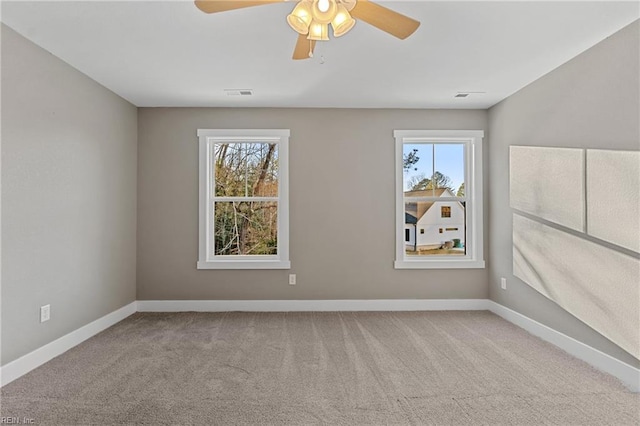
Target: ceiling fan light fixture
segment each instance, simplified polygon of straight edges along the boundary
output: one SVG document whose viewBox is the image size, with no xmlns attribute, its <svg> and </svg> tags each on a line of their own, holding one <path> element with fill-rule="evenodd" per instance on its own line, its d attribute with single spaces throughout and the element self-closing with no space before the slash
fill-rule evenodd
<svg viewBox="0 0 640 426">
<path fill-rule="evenodd" d="M 288 24 L 298 35 L 292 59 L 305 59 L 311 56 L 317 41 L 329 41 L 329 25 L 334 37 L 341 37 L 352 29 L 357 19 L 363 21 L 393 36 L 403 40 L 412 35 L 420 27 L 420 22 L 369 0 L 289 0 L 296 2 L 291 12 L 287 17 Z M 211 14 L 282 2 L 287 0 L 195 0 L 195 6 L 203 12 Z"/>
<path fill-rule="evenodd" d="M 335 0 L 313 0 L 311 8 L 311 12 L 313 20 L 321 24 L 329 24 L 336 15 L 337 11 L 337 5 Z"/>
<path fill-rule="evenodd" d="M 304 0 L 299 2 L 293 10 L 291 14 L 287 16 L 287 21 L 291 28 L 298 33 L 303 35 L 308 34 L 310 25 L 312 21 L 312 14 L 311 3 L 308 1 Z"/>
<path fill-rule="evenodd" d="M 342 4 L 337 6 L 337 12 L 331 23 L 333 29 L 333 33 L 335 37 L 339 37 L 345 34 L 352 29 L 356 22 L 351 16 L 347 10 Z"/>
<path fill-rule="evenodd" d="M 321 23 L 314 21 L 311 22 L 307 39 L 318 41 L 329 41 L 328 32 L 328 24 Z"/>
</svg>

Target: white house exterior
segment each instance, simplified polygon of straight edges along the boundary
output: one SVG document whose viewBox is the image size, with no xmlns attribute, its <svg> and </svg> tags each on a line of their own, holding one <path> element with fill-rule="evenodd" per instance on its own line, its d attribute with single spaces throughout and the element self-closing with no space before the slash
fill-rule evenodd
<svg viewBox="0 0 640 426">
<path fill-rule="evenodd" d="M 456 201 L 437 201 L 433 202 L 426 202 L 406 203 L 405 208 L 405 243 L 407 250 L 414 251 L 423 248 L 435 248 L 455 239 L 459 239 L 462 246 L 465 242 L 465 211 L 461 203 Z M 434 195 L 438 197 L 454 197 L 455 195 L 446 189 L 437 189 Z M 434 193 L 430 191 L 409 191 L 404 195 L 423 196 L 430 196 Z"/>
</svg>

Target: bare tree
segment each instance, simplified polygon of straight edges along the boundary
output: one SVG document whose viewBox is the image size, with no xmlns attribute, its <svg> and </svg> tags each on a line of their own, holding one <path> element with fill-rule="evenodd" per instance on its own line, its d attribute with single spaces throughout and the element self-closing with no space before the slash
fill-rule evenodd
<svg viewBox="0 0 640 426">
<path fill-rule="evenodd" d="M 419 149 L 415 148 L 410 152 L 408 153 L 403 155 L 403 168 L 405 172 L 408 172 L 420 159 L 420 158 L 417 154 Z M 418 168 L 414 168 L 415 171 Z"/>
<path fill-rule="evenodd" d="M 448 189 L 453 192 L 452 183 L 451 179 L 447 176 L 443 174 L 436 170 L 432 177 L 427 178 L 423 175 L 417 176 L 410 180 L 411 189 L 412 191 L 421 190 L 426 190 L 433 189 L 444 188 Z"/>
</svg>

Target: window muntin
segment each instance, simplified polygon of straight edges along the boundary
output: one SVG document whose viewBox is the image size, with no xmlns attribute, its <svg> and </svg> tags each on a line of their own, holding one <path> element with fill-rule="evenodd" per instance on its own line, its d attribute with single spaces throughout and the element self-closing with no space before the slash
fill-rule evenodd
<svg viewBox="0 0 640 426">
<path fill-rule="evenodd" d="M 395 131 L 397 178 L 396 190 L 397 226 L 398 232 L 404 230 L 405 235 L 397 239 L 396 254 L 396 268 L 419 268 L 484 267 L 482 244 L 482 162 L 481 164 L 483 131 Z M 407 241 L 405 232 L 410 232 Z"/>
<path fill-rule="evenodd" d="M 288 245 L 288 130 L 234 130 L 200 129 L 198 133 L 200 144 L 200 241 L 198 269 L 290 269 Z"/>
</svg>

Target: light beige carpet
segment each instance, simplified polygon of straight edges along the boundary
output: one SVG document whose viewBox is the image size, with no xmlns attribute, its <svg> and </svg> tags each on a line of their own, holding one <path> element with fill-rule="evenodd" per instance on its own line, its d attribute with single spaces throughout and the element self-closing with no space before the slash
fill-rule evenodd
<svg viewBox="0 0 640 426">
<path fill-rule="evenodd" d="M 402 312 L 398 313 L 138 313 L 1 389 L 2 416 L 33 418 L 37 424 L 64 425 L 159 424 L 287 424 L 374 425 L 397 424 L 490 425 L 637 425 L 640 421 L 640 395 L 628 392 L 617 380 L 598 371 L 489 312 Z"/>
</svg>

